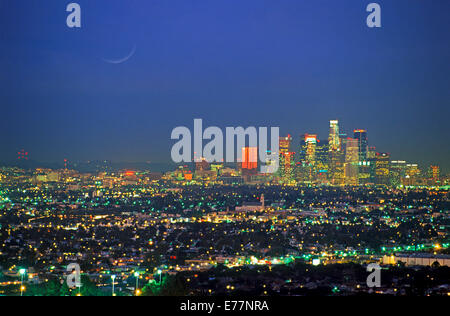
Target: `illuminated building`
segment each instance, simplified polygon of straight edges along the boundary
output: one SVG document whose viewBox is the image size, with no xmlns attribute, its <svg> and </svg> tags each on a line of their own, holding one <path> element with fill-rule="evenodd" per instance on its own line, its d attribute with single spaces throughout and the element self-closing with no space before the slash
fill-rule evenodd
<svg viewBox="0 0 450 316">
<path fill-rule="evenodd" d="M 307 181 L 318 180 L 322 183 L 328 183 L 329 165 L 329 160 L 328 141 L 320 141 L 315 134 L 304 134 L 301 139 L 300 146 L 299 155 L 296 173 L 298 181 Z"/>
<path fill-rule="evenodd" d="M 242 165 L 242 170 L 256 170 L 257 168 L 257 156 L 258 158 L 257 151 L 257 147 L 243 147 L 242 150 L 242 160 L 241 167 Z"/>
<path fill-rule="evenodd" d="M 371 159 L 376 159 L 376 147 L 372 146 L 370 146 L 367 151 L 367 155 L 366 155 L 368 160 Z"/>
<path fill-rule="evenodd" d="M 440 178 L 440 170 L 439 166 L 433 165 L 431 165 L 428 172 L 429 172 L 429 177 L 432 183 L 430 184 L 435 184 L 439 182 Z"/>
<path fill-rule="evenodd" d="M 289 135 L 286 137 L 279 137 L 279 152 L 282 153 L 288 153 L 290 150 L 290 146 L 292 139 L 293 138 Z"/>
<path fill-rule="evenodd" d="M 215 180 L 217 176 L 217 171 L 211 170 L 210 165 L 206 160 L 205 158 L 201 158 L 197 161 L 195 161 L 195 172 L 194 179 L 198 180 L 207 181 Z M 188 176 L 184 175 L 184 177 L 187 181 L 191 181 L 189 174 Z"/>
<path fill-rule="evenodd" d="M 307 133 L 303 135 L 302 134 L 301 139 L 299 155 L 299 161 L 300 163 L 298 167 L 301 169 L 301 177 L 303 181 L 310 181 L 314 179 L 315 173 L 316 158 L 317 140 L 317 135 Z"/>
<path fill-rule="evenodd" d="M 354 137 L 358 142 L 358 147 L 359 161 L 363 161 L 366 160 L 367 156 L 368 145 L 367 134 L 367 130 L 355 129 L 354 132 Z"/>
<path fill-rule="evenodd" d="M 450 256 L 445 254 L 416 253 L 399 253 L 390 256 L 384 255 L 382 259 L 383 264 L 392 265 L 396 265 L 400 262 L 403 262 L 407 266 L 433 266 L 436 262 L 440 266 L 450 266 Z"/>
<path fill-rule="evenodd" d="M 328 141 L 321 140 L 317 140 L 316 147 L 316 168 L 318 172 L 328 172 L 329 164 L 328 166 L 329 160 L 329 146 Z"/>
<path fill-rule="evenodd" d="M 377 153 L 376 156 L 375 166 L 375 170 L 376 184 L 381 184 L 388 185 L 389 183 L 389 161 L 390 155 L 387 153 Z"/>
<path fill-rule="evenodd" d="M 402 185 L 406 176 L 406 161 L 391 161 L 390 164 L 390 176 L 391 184 L 395 186 Z"/>
<path fill-rule="evenodd" d="M 330 132 L 328 142 L 329 157 L 328 159 L 329 173 L 329 177 L 332 185 L 339 185 L 344 184 L 344 179 L 345 145 L 346 137 L 345 139 L 345 134 L 340 134 L 339 129 L 338 120 L 333 120 L 335 121 L 330 121 Z"/>
<path fill-rule="evenodd" d="M 339 134 L 339 125 L 338 120 L 330 120 L 330 126 L 328 142 L 329 142 L 329 151 L 340 151 L 341 149 L 340 139 Z"/>
<path fill-rule="evenodd" d="M 314 166 L 316 162 L 316 151 L 317 139 L 317 135 L 313 134 L 304 134 L 302 138 L 303 138 L 302 147 L 301 151 L 303 155 L 302 159 L 305 165 Z"/>
<path fill-rule="evenodd" d="M 192 172 L 188 171 L 190 172 L 187 172 L 183 173 L 184 177 L 185 180 L 187 181 L 191 181 L 193 179 L 193 175 Z"/>
<path fill-rule="evenodd" d="M 346 134 L 339 131 L 339 124 L 338 120 L 330 120 L 330 129 L 328 141 L 329 153 L 329 172 L 331 184 L 335 185 L 339 185 L 344 184 L 345 176 L 344 166 L 345 160 L 345 152 Z"/>
<path fill-rule="evenodd" d="M 290 182 L 292 179 L 293 173 L 294 157 L 294 153 L 290 152 L 290 149 L 292 138 L 289 134 L 287 137 L 279 137 L 279 173 L 281 177 L 283 182 Z"/>
<path fill-rule="evenodd" d="M 403 184 L 406 186 L 410 186 L 417 185 L 419 179 L 418 179 L 420 175 L 420 171 L 418 167 L 418 164 L 407 164 L 406 167 L 406 174 L 405 179 Z"/>
<path fill-rule="evenodd" d="M 279 167 L 281 176 L 283 181 L 285 182 L 289 182 L 293 179 L 294 161 L 294 152 L 287 152 L 285 153 L 280 153 L 280 165 Z"/>
<path fill-rule="evenodd" d="M 358 164 L 359 169 L 358 174 L 358 183 L 361 184 L 373 184 L 374 182 L 374 161 L 368 160 L 366 161 L 359 161 Z"/>
<path fill-rule="evenodd" d="M 344 170 L 345 183 L 349 185 L 358 185 L 358 171 L 359 153 L 358 140 L 350 138 L 347 139 L 345 159 Z"/>
<path fill-rule="evenodd" d="M 260 211 L 264 209 L 265 207 L 265 203 L 264 194 L 262 194 L 260 198 L 260 202 L 245 202 L 241 205 L 243 206 L 237 206 L 235 209 L 235 211 L 240 212 L 249 212 Z"/>
<path fill-rule="evenodd" d="M 368 172 L 369 174 L 369 178 L 366 182 L 374 184 L 376 183 L 376 170 L 375 172 L 376 166 L 376 159 L 377 155 L 376 148 L 373 146 L 369 146 L 371 147 L 368 147 L 366 164 L 366 168 L 362 168 L 366 170 L 361 171 L 364 173 Z M 363 182 L 365 182 L 364 179 Z"/>
<path fill-rule="evenodd" d="M 198 171 L 205 171 L 210 169 L 210 165 L 209 164 L 206 160 L 205 158 L 201 158 L 200 160 L 195 162 L 195 170 Z"/>
<path fill-rule="evenodd" d="M 213 163 L 210 165 L 211 169 L 212 170 L 218 172 L 225 166 L 221 163 Z"/>
<path fill-rule="evenodd" d="M 178 167 L 170 176 L 170 177 L 180 181 L 185 180 L 185 174 L 190 173 L 192 173 L 191 172 L 188 167 L 189 166 L 184 165 L 182 166 L 178 166 Z"/>
</svg>

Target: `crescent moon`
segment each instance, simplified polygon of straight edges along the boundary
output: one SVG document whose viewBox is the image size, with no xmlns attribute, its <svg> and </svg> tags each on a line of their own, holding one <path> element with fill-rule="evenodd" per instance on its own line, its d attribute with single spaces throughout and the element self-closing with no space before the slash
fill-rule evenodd
<svg viewBox="0 0 450 316">
<path fill-rule="evenodd" d="M 120 59 L 103 59 L 105 62 L 113 64 L 120 64 L 128 60 L 129 59 L 135 54 L 136 50 L 136 45 L 134 45 L 130 53 L 126 56 Z"/>
</svg>

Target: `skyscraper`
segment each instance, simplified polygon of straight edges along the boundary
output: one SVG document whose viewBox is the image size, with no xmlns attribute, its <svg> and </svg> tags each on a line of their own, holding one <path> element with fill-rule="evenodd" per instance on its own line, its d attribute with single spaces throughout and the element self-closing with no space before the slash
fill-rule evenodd
<svg viewBox="0 0 450 316">
<path fill-rule="evenodd" d="M 301 169 L 301 174 L 302 174 L 301 178 L 305 181 L 311 181 L 314 179 L 315 175 L 317 159 L 317 146 L 318 140 L 316 134 L 309 134 L 307 133 L 303 135 L 302 134 L 301 138 L 299 154 L 299 164 L 296 168 Z"/>
<path fill-rule="evenodd" d="M 329 154 L 328 149 L 329 151 L 329 145 L 327 140 L 319 140 L 318 138 L 316 146 L 316 164 L 317 166 L 320 170 L 328 172 L 329 164 Z"/>
<path fill-rule="evenodd" d="M 280 153 L 280 166 L 279 170 L 280 170 L 281 177 L 284 183 L 288 183 L 293 179 L 294 163 L 294 152 L 282 152 L 284 153 Z"/>
<path fill-rule="evenodd" d="M 354 137 L 358 142 L 358 149 L 359 161 L 365 161 L 367 157 L 368 144 L 367 135 L 367 131 L 365 130 L 359 129 L 355 129 L 354 132 Z"/>
<path fill-rule="evenodd" d="M 381 184 L 388 185 L 389 183 L 389 176 L 390 169 L 389 167 L 390 165 L 389 161 L 390 157 L 389 153 L 376 153 L 375 170 L 376 183 Z"/>
<path fill-rule="evenodd" d="M 292 180 L 294 160 L 294 153 L 290 151 L 290 147 L 292 138 L 288 133 L 287 137 L 279 137 L 279 169 L 281 177 L 284 182 L 289 182 Z"/>
<path fill-rule="evenodd" d="M 390 164 L 390 183 L 394 186 L 402 185 L 406 176 L 406 161 L 401 160 L 397 160 L 395 161 L 391 161 Z"/>
<path fill-rule="evenodd" d="M 344 169 L 345 183 L 351 185 L 358 185 L 358 162 L 359 160 L 358 149 L 359 151 L 358 142 L 356 139 L 348 138 L 346 144 L 346 149 L 345 162 Z"/>
<path fill-rule="evenodd" d="M 279 153 L 285 153 L 289 152 L 290 148 L 291 140 L 292 142 L 292 138 L 288 133 L 287 137 L 279 137 Z"/>
<path fill-rule="evenodd" d="M 304 137 L 304 141 L 306 146 L 305 157 L 305 161 L 307 165 L 309 165 L 314 166 L 316 162 L 316 151 L 317 139 L 317 135 L 313 134 L 305 134 Z"/>
<path fill-rule="evenodd" d="M 429 177 L 431 181 L 432 186 L 433 185 L 439 182 L 440 178 L 440 170 L 439 166 L 433 165 L 432 164 L 429 168 Z"/>
<path fill-rule="evenodd" d="M 257 169 L 257 147 L 243 147 L 242 150 L 242 169 L 250 170 Z"/>
<path fill-rule="evenodd" d="M 329 142 L 329 151 L 340 151 L 341 147 L 340 145 L 339 128 L 339 124 L 338 120 L 330 120 L 330 126 L 328 142 Z"/>
</svg>

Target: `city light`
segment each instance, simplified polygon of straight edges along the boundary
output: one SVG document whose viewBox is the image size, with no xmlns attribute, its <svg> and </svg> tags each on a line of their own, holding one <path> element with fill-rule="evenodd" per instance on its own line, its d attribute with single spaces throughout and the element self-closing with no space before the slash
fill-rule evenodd
<svg viewBox="0 0 450 316">
<path fill-rule="evenodd" d="M 0 296 L 90 296 L 149 297 L 148 307 L 160 306 L 169 314 L 172 310 L 213 314 L 231 309 L 244 312 L 267 310 L 280 314 L 290 300 L 299 314 L 300 297 L 325 296 L 380 296 L 391 297 L 450 296 L 450 159 L 449 122 L 450 1 L 258 1 L 105 1 L 66 1 L 10 1 L 0 7 L 0 109 Z M 163 296 L 174 297 L 164 304 Z"/>
</svg>

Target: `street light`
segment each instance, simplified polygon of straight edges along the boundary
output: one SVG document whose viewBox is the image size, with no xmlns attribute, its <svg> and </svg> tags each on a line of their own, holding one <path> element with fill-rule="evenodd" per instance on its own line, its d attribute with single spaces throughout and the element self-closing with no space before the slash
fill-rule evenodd
<svg viewBox="0 0 450 316">
<path fill-rule="evenodd" d="M 159 283 L 161 286 L 161 277 L 162 271 L 163 270 L 159 269 L 157 270 L 157 274 L 159 274 L 159 279 L 160 279 Z"/>
<path fill-rule="evenodd" d="M 139 273 L 137 270 L 134 274 L 134 275 L 136 279 L 136 295 L 137 297 L 140 293 L 140 291 L 138 289 Z"/>
<path fill-rule="evenodd" d="M 111 275 L 112 283 L 112 296 L 115 296 L 114 287 L 116 275 Z"/>
<path fill-rule="evenodd" d="M 20 285 L 21 296 L 23 296 L 24 287 L 23 284 L 23 279 L 26 272 L 26 269 L 22 268 L 19 271 L 19 273 L 21 277 L 21 287 Z"/>
</svg>

